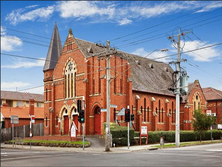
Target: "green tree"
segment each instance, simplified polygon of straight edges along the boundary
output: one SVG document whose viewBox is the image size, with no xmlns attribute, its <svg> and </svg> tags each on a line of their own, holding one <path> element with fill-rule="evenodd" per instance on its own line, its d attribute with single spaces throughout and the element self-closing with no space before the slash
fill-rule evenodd
<svg viewBox="0 0 222 167">
<path fill-rule="evenodd" d="M 194 130 L 200 138 L 200 143 L 202 138 L 202 137 L 205 133 L 210 127 L 211 126 L 215 124 L 216 118 L 212 116 L 207 116 L 207 115 L 202 113 L 201 110 L 195 110 L 193 115 L 193 119 L 192 122 Z"/>
</svg>

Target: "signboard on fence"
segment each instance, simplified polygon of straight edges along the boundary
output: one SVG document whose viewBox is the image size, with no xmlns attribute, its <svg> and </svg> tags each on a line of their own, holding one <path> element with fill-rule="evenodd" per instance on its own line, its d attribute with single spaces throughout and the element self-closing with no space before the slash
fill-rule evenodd
<svg viewBox="0 0 222 167">
<path fill-rule="evenodd" d="M 11 115 L 11 124 L 19 124 L 19 120 L 18 116 Z"/>
</svg>

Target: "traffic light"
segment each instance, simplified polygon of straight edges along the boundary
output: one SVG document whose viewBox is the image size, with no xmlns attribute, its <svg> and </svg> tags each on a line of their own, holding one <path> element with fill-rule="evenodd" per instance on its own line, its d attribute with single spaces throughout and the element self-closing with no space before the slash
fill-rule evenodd
<svg viewBox="0 0 222 167">
<path fill-rule="evenodd" d="M 134 114 L 131 114 L 131 121 L 134 121 Z"/>
<path fill-rule="evenodd" d="M 130 109 L 126 109 L 125 112 L 125 122 L 130 122 Z"/>
<path fill-rule="evenodd" d="M 81 100 L 77 100 L 77 107 L 78 113 L 80 113 L 82 108 L 81 104 Z"/>
<path fill-rule="evenodd" d="M 79 123 L 84 123 L 85 121 L 85 115 L 84 117 L 85 113 L 84 115 L 85 111 L 83 110 L 82 109 L 79 113 L 78 119 Z"/>
</svg>

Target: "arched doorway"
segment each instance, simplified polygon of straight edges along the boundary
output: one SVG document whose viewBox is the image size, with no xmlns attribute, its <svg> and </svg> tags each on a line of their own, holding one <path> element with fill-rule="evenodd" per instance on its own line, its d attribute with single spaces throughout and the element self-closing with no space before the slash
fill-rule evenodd
<svg viewBox="0 0 222 167">
<path fill-rule="evenodd" d="M 67 109 L 64 109 L 63 115 L 64 123 L 64 135 L 68 135 L 69 131 L 69 120 L 68 113 Z"/>
<path fill-rule="evenodd" d="M 101 114 L 100 107 L 96 106 L 94 110 L 94 134 L 96 135 L 101 134 Z"/>
</svg>

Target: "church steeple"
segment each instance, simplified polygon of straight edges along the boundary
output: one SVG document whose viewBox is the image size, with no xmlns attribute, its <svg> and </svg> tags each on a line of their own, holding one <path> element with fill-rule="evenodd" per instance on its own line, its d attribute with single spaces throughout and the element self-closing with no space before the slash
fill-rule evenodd
<svg viewBox="0 0 222 167">
<path fill-rule="evenodd" d="M 54 69 L 60 56 L 62 50 L 62 46 L 58 30 L 56 22 L 55 24 L 51 40 L 46 59 L 43 71 L 50 70 L 50 69 Z"/>
</svg>

